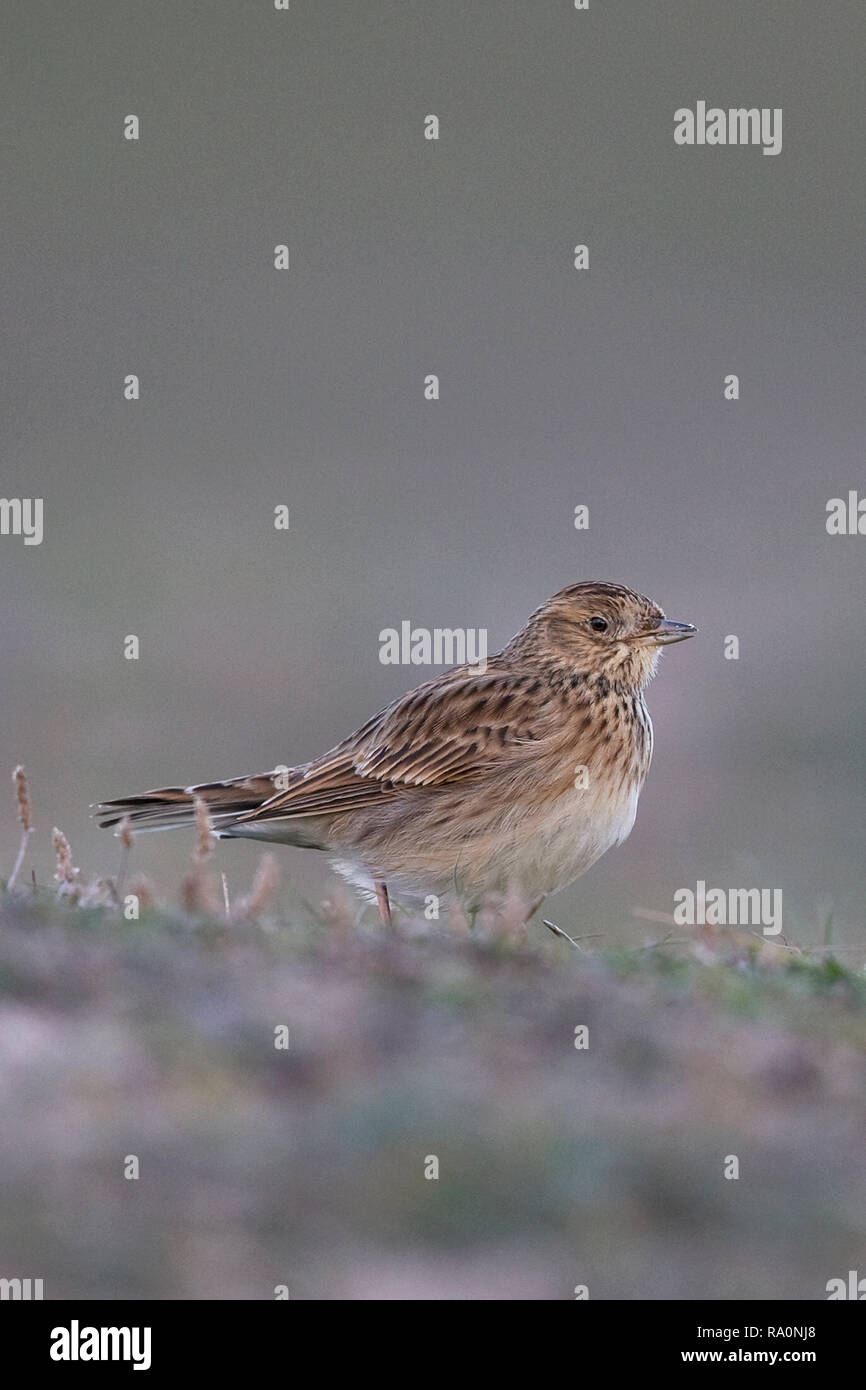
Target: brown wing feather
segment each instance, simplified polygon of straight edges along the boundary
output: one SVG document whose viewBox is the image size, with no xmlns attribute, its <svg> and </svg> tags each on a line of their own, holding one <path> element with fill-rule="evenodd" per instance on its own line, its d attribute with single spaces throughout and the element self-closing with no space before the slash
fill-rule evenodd
<svg viewBox="0 0 866 1390">
<path fill-rule="evenodd" d="M 238 819 L 245 821 L 327 814 L 367 807 L 373 801 L 394 796 L 407 787 L 436 787 L 481 776 L 502 757 L 506 747 L 513 759 L 515 746 L 537 743 L 545 734 L 533 728 L 532 707 L 525 698 L 542 684 L 530 675 L 520 677 L 502 670 L 489 670 L 482 675 L 459 668 L 419 687 L 379 713 L 350 738 L 304 768 L 296 768 L 292 784 Z"/>
</svg>

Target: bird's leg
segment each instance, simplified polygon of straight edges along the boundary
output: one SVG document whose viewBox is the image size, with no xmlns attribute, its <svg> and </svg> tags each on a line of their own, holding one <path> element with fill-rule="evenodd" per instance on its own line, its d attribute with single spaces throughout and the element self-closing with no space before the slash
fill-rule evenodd
<svg viewBox="0 0 866 1390">
<path fill-rule="evenodd" d="M 375 882 L 376 895 L 382 924 L 387 927 L 392 926 L 392 921 L 390 905 L 387 886 L 384 882 Z"/>
</svg>

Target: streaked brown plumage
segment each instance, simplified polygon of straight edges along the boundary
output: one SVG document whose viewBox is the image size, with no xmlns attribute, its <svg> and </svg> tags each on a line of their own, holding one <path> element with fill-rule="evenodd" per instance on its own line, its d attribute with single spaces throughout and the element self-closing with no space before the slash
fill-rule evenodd
<svg viewBox="0 0 866 1390">
<path fill-rule="evenodd" d="M 642 692 L 656 668 L 660 648 L 695 634 L 693 626 L 668 622 L 659 606 L 624 586 L 598 582 L 573 585 L 550 598 L 481 673 L 466 666 L 454 668 L 401 697 L 320 758 L 291 770 L 191 787 L 160 789 L 100 806 L 101 825 L 112 826 L 128 815 L 137 830 L 192 824 L 195 796 L 206 800 L 218 836 L 261 839 L 328 851 L 340 872 L 365 891 L 376 891 L 383 915 L 389 917 L 388 894 L 441 897 L 456 891 L 465 904 L 476 907 L 492 894 L 517 895 L 528 907 L 570 882 L 629 833 L 652 754 L 652 726 Z"/>
</svg>

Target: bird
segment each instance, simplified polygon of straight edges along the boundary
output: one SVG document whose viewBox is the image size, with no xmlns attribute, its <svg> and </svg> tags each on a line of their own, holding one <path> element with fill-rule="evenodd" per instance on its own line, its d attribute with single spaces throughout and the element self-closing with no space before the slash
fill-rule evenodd
<svg viewBox="0 0 866 1390">
<path fill-rule="evenodd" d="M 335 869 L 378 908 L 383 924 L 392 925 L 391 903 L 455 897 L 470 912 L 499 895 L 521 902 L 527 922 L 547 896 L 570 884 L 630 833 L 653 754 L 653 727 L 644 696 L 663 648 L 696 635 L 694 624 L 668 620 L 659 605 L 624 585 L 591 580 L 566 586 L 541 605 L 503 649 L 482 663 L 454 667 L 401 696 L 320 757 L 289 769 L 282 765 L 268 773 L 182 787 L 167 787 L 102 803 L 95 809 L 101 825 L 136 831 L 193 825 L 201 802 L 205 803 L 216 838 L 243 838 L 327 851 Z"/>
</svg>

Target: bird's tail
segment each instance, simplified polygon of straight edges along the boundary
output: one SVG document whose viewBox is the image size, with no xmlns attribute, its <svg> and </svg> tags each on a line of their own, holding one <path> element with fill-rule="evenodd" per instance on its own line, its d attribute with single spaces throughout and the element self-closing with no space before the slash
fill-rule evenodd
<svg viewBox="0 0 866 1390">
<path fill-rule="evenodd" d="M 255 809 L 276 793 L 276 773 L 184 787 L 167 787 L 99 804 L 94 809 L 100 827 L 109 828 L 128 818 L 134 831 L 147 831 L 193 825 L 195 817 L 195 802 L 199 798 L 205 802 L 217 834 L 230 828 L 239 816 Z"/>
</svg>

